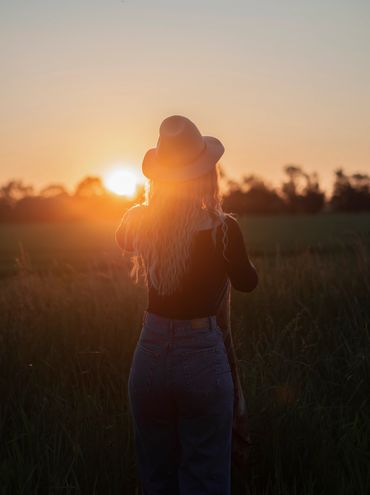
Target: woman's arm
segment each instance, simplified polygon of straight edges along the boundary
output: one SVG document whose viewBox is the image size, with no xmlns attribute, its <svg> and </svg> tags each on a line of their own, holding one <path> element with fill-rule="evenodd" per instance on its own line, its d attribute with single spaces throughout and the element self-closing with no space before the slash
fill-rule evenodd
<svg viewBox="0 0 370 495">
<path fill-rule="evenodd" d="M 258 284 L 258 277 L 256 269 L 254 265 L 249 258 L 244 241 L 241 229 L 237 220 L 232 217 L 227 217 L 227 224 L 228 228 L 227 235 L 228 240 L 226 250 L 225 248 L 226 261 L 226 269 L 232 285 L 236 290 L 244 292 L 250 292 L 255 289 Z"/>
<path fill-rule="evenodd" d="M 126 211 L 122 217 L 119 225 L 115 233 L 115 239 L 117 244 L 123 251 L 134 252 L 133 240 L 133 236 L 135 229 L 136 223 L 138 219 L 138 215 L 142 212 L 143 205 L 138 204 L 133 206 Z"/>
</svg>

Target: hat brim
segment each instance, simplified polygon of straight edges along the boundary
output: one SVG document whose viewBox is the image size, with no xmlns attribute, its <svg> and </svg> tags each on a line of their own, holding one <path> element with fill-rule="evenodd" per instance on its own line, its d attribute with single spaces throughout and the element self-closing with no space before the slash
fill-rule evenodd
<svg viewBox="0 0 370 495">
<path fill-rule="evenodd" d="M 149 179 L 165 181 L 184 181 L 193 179 L 205 174 L 214 168 L 225 150 L 223 144 L 217 138 L 209 136 L 203 136 L 205 147 L 202 153 L 192 162 L 182 166 L 166 166 L 159 160 L 156 148 L 151 149 L 146 152 L 142 164 L 142 173 Z"/>
</svg>

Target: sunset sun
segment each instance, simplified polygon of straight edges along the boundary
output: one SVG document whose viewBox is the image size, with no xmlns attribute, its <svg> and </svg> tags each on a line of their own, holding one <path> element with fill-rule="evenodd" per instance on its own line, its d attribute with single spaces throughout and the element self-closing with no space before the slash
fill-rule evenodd
<svg viewBox="0 0 370 495">
<path fill-rule="evenodd" d="M 135 174 L 125 168 L 121 167 L 108 172 L 104 178 L 104 184 L 107 189 L 112 192 L 118 195 L 123 196 L 134 196 L 137 186 L 138 180 Z"/>
</svg>

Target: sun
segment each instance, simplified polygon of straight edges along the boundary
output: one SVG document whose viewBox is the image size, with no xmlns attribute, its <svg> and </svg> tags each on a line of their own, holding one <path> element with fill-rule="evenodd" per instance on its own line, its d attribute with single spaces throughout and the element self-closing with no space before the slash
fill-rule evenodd
<svg viewBox="0 0 370 495">
<path fill-rule="evenodd" d="M 111 170 L 104 177 L 103 181 L 106 188 L 110 191 L 118 195 L 123 196 L 132 196 L 135 194 L 138 182 L 138 180 L 135 174 L 129 170 L 123 167 L 122 167 Z"/>
</svg>

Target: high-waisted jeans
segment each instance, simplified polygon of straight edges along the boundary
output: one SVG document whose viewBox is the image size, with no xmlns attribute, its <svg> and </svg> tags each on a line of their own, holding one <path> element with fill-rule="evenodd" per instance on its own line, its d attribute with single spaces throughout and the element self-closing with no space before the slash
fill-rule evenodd
<svg viewBox="0 0 370 495">
<path fill-rule="evenodd" d="M 145 311 L 143 325 L 133 358 L 128 383 L 129 403 L 133 419 L 135 447 L 142 490 L 144 495 L 230 495 L 231 449 L 234 387 L 229 363 L 223 339 L 223 335 L 214 315 L 208 317 L 208 325 L 203 328 L 192 328 L 189 320 L 170 319 Z"/>
</svg>

